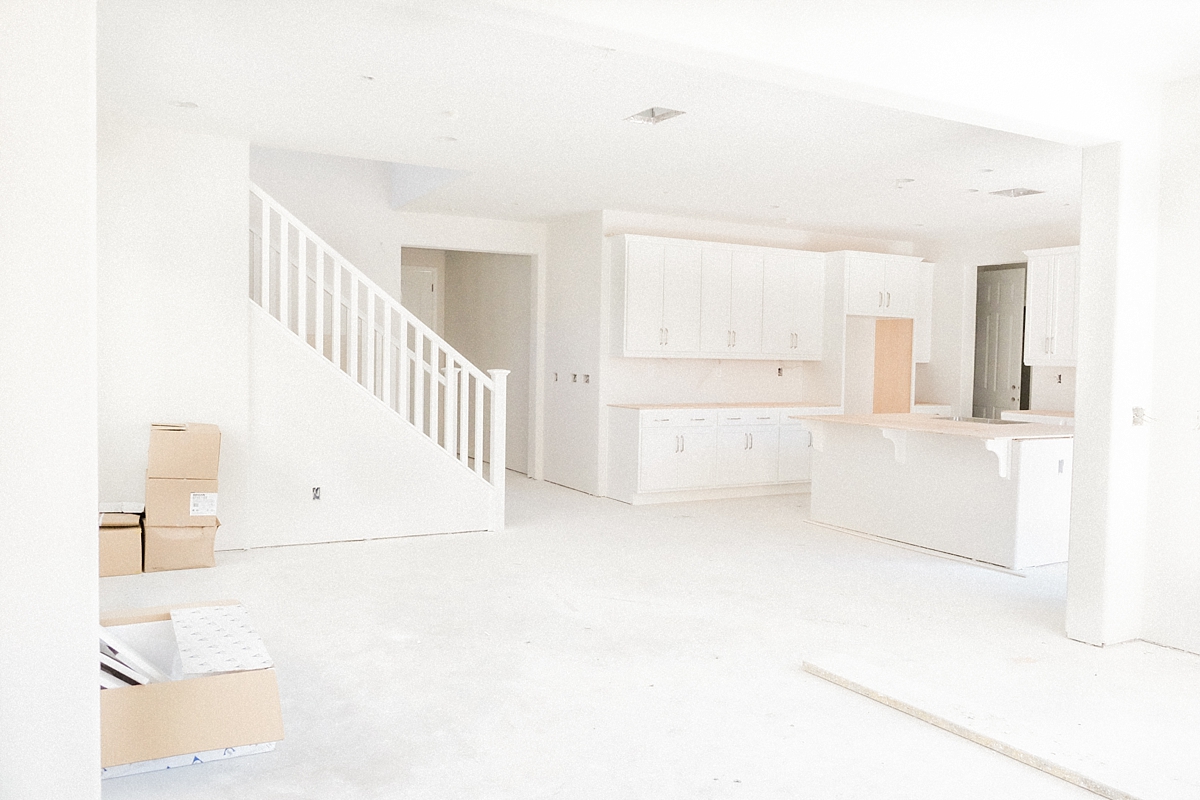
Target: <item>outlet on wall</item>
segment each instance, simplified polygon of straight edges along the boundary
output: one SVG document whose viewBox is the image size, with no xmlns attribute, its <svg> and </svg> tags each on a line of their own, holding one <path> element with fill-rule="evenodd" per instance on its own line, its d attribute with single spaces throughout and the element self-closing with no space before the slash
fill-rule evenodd
<svg viewBox="0 0 1200 800">
<path fill-rule="evenodd" d="M 778 378 L 783 376 L 783 368 L 778 366 L 777 370 L 777 374 Z"/>
<path fill-rule="evenodd" d="M 316 501 L 321 499 L 321 487 L 312 487 L 312 500 Z"/>
</svg>

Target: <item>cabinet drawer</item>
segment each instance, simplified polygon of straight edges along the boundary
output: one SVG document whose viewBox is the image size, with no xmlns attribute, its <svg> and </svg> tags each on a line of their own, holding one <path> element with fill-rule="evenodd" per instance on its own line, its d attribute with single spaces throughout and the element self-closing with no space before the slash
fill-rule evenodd
<svg viewBox="0 0 1200 800">
<path fill-rule="evenodd" d="M 721 409 L 718 413 L 720 425 L 768 425 L 777 424 L 779 419 L 778 409 L 772 408 L 750 409 Z"/>
<path fill-rule="evenodd" d="M 674 427 L 695 427 L 714 426 L 717 421 L 717 415 L 714 410 L 702 409 L 658 409 L 660 410 L 642 410 L 640 422 L 642 427 L 647 428 Z"/>
</svg>

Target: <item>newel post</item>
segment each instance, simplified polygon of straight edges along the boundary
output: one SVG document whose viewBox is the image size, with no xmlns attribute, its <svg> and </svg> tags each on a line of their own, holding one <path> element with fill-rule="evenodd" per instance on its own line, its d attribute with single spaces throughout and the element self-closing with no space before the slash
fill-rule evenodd
<svg viewBox="0 0 1200 800">
<path fill-rule="evenodd" d="M 504 529 L 505 521 L 506 401 L 506 386 L 509 370 L 497 369 L 487 371 L 493 383 L 493 393 L 490 412 L 490 462 L 489 477 L 495 492 L 493 520 L 491 530 L 498 531 Z M 477 453 L 477 458 L 483 455 Z"/>
</svg>

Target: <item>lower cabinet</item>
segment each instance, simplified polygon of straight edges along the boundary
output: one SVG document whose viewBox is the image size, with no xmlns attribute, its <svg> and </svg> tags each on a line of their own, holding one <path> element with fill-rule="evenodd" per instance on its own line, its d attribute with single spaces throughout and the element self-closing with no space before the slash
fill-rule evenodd
<svg viewBox="0 0 1200 800">
<path fill-rule="evenodd" d="M 792 416 L 842 412 L 838 407 L 770 407 L 706 409 L 674 409 L 615 406 L 610 409 L 608 468 L 608 496 L 634 504 L 737 494 L 766 494 L 796 490 L 811 477 L 811 436 Z"/>
</svg>

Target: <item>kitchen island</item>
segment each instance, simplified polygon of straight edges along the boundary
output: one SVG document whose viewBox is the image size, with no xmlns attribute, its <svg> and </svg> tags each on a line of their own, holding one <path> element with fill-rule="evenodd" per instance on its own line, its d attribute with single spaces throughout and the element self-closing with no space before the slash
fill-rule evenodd
<svg viewBox="0 0 1200 800">
<path fill-rule="evenodd" d="M 1073 429 L 1065 426 L 1001 421 L 990 422 L 912 414 L 805 417 L 801 422 L 812 434 L 811 521 L 1011 569 L 1062 562 L 1067 559 Z"/>
</svg>

